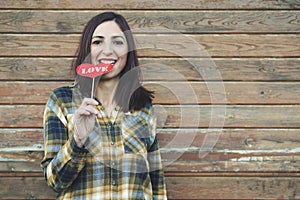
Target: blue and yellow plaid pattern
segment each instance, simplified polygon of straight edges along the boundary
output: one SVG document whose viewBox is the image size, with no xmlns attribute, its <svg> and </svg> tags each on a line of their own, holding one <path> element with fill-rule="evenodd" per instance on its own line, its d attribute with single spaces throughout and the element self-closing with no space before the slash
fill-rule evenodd
<svg viewBox="0 0 300 200">
<path fill-rule="evenodd" d="M 56 88 L 50 96 L 46 105 L 44 116 L 44 157 L 41 163 L 48 185 L 57 192 L 57 199 L 114 199 L 118 200 L 137 199 L 167 199 L 165 183 L 161 161 L 158 143 L 155 132 L 156 126 L 156 118 L 152 106 L 150 105 L 138 111 L 125 113 L 120 109 L 116 109 L 110 117 L 100 103 L 97 108 L 100 112 L 102 117 L 96 119 L 94 128 L 86 142 L 84 149 L 77 146 L 73 137 L 74 127 L 72 121 L 73 115 L 80 104 L 82 100 L 79 89 L 75 86 Z"/>
</svg>

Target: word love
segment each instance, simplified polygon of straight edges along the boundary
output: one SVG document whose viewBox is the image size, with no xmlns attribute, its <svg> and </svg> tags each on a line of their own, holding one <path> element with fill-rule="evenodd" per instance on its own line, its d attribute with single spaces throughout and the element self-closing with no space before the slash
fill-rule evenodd
<svg viewBox="0 0 300 200">
<path fill-rule="evenodd" d="M 76 69 L 76 71 L 79 75 L 88 77 L 93 78 L 97 77 L 98 76 L 102 75 L 109 72 L 113 69 L 113 65 L 109 64 L 100 63 L 96 65 L 84 63 L 84 64 L 79 65 Z"/>
</svg>

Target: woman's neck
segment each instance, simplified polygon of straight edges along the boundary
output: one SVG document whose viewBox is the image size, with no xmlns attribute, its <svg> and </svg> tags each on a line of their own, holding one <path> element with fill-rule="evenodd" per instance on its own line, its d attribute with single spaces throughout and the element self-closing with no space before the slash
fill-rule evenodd
<svg viewBox="0 0 300 200">
<path fill-rule="evenodd" d="M 120 79 L 112 79 L 108 80 L 100 80 L 96 90 L 96 96 L 97 98 L 105 108 L 109 115 L 111 112 L 113 108 L 114 110 L 115 105 L 114 98 L 115 90 L 118 84 L 119 80 Z"/>
</svg>

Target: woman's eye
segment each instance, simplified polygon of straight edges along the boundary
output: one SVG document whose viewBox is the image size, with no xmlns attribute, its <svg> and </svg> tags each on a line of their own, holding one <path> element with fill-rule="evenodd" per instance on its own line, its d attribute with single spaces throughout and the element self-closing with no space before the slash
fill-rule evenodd
<svg viewBox="0 0 300 200">
<path fill-rule="evenodd" d="M 94 45 L 98 45 L 102 43 L 102 41 L 98 40 L 94 40 L 96 41 L 92 41 L 93 46 Z"/>
<path fill-rule="evenodd" d="M 122 41 L 114 41 L 113 43 L 116 45 L 123 45 L 125 43 Z"/>
</svg>

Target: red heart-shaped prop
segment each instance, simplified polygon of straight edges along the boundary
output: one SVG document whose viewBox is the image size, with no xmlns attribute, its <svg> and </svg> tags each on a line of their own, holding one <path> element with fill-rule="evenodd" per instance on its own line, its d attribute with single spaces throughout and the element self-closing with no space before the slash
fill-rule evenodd
<svg viewBox="0 0 300 200">
<path fill-rule="evenodd" d="M 98 76 L 102 75 L 109 72 L 113 69 L 113 65 L 109 64 L 100 63 L 96 65 L 85 63 L 80 65 L 76 68 L 76 71 L 79 75 L 88 77 L 93 78 L 94 78 Z"/>
</svg>

